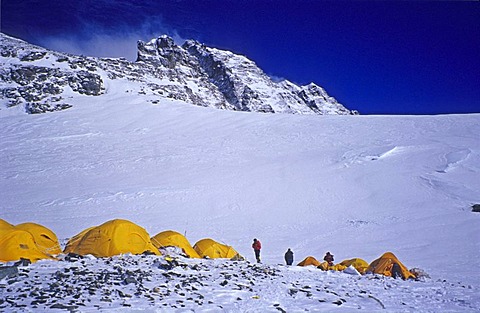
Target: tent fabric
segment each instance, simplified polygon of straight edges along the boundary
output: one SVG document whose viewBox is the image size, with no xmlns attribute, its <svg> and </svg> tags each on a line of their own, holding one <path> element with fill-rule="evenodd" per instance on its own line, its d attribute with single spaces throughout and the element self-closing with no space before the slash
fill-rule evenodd
<svg viewBox="0 0 480 313">
<path fill-rule="evenodd" d="M 34 237 L 29 232 L 13 227 L 9 228 L 0 228 L 0 262 L 18 261 L 23 258 L 31 261 L 32 263 L 42 259 L 53 259 L 51 256 L 46 254 L 39 250 L 34 240 Z"/>
<path fill-rule="evenodd" d="M 179 233 L 171 230 L 167 230 L 159 233 L 150 239 L 155 247 L 159 249 L 163 247 L 167 247 L 172 246 L 181 248 L 186 255 L 191 258 L 200 258 L 199 254 L 195 251 L 186 237 Z"/>
<path fill-rule="evenodd" d="M 55 233 L 46 227 L 35 223 L 22 223 L 24 224 L 19 224 L 15 226 L 15 228 L 29 232 L 33 237 L 38 249 L 44 253 L 51 255 L 55 255 L 62 252 L 58 239 Z"/>
<path fill-rule="evenodd" d="M 15 226 L 11 224 L 2 219 L 0 219 L 0 229 L 6 229 L 4 228 L 8 229 L 13 227 Z"/>
<path fill-rule="evenodd" d="M 226 245 L 221 244 L 212 239 L 207 238 L 198 241 L 193 248 L 198 254 L 201 258 L 226 258 L 230 259 L 239 254 L 233 247 Z"/>
<path fill-rule="evenodd" d="M 149 235 L 145 229 L 129 221 L 120 219 L 115 219 L 98 226 L 87 229 L 72 238 L 64 251 L 66 253 L 73 253 L 81 255 L 91 254 L 96 257 L 110 257 L 115 255 L 127 253 L 138 254 L 149 251 L 157 255 L 160 254 L 157 248 L 151 243 Z"/>
<path fill-rule="evenodd" d="M 339 264 L 337 264 L 330 266 L 329 267 L 328 262 L 324 261 L 326 262 L 319 263 L 321 264 L 317 267 L 325 271 L 329 270 L 338 271 L 342 271 L 346 269 L 347 267 L 343 265 Z"/>
<path fill-rule="evenodd" d="M 360 258 L 351 258 L 353 259 L 348 259 L 341 262 L 339 264 L 347 267 L 352 266 L 356 269 L 359 273 L 364 274 L 369 265 L 366 261 Z"/>
<path fill-rule="evenodd" d="M 386 252 L 379 258 L 373 261 L 368 267 L 366 271 L 368 273 L 373 273 L 380 274 L 386 276 L 392 276 L 392 268 L 395 263 L 399 265 L 401 272 L 402 278 L 405 279 L 412 278 L 416 278 L 414 274 L 410 273 L 407 267 L 401 263 L 398 259 L 394 254 L 390 252 Z"/>
<path fill-rule="evenodd" d="M 321 263 L 313 257 L 311 256 L 309 256 L 304 259 L 304 260 L 299 263 L 298 262 L 298 266 L 305 266 L 314 265 L 312 266 L 318 267 Z"/>
<path fill-rule="evenodd" d="M 74 251 L 76 251 L 78 245 L 85 234 L 89 231 L 93 229 L 98 226 L 94 226 L 84 230 L 78 234 L 74 236 L 68 241 L 66 246 L 64 250 L 64 253 L 74 253 Z"/>
</svg>

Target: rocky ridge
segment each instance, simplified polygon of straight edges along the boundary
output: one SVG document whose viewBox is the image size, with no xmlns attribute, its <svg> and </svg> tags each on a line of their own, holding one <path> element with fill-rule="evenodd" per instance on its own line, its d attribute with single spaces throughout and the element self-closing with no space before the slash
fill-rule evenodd
<svg viewBox="0 0 480 313">
<path fill-rule="evenodd" d="M 155 103 L 164 98 L 179 100 L 196 105 L 230 110 L 275 113 L 310 114 L 357 114 L 349 110 L 328 95 L 324 89 L 312 83 L 306 86 L 299 86 L 287 81 L 275 82 L 250 60 L 243 56 L 227 51 L 211 48 L 192 40 L 188 40 L 181 46 L 175 44 L 172 38 L 164 35 L 147 42 L 138 41 L 138 57 L 135 63 L 122 59 L 86 57 L 57 52 L 33 45 L 0 33 L 1 46 L 0 51 L 0 109 L 23 107 L 27 113 L 41 113 L 66 109 L 75 105 L 75 97 L 80 96 L 96 97 L 106 96 L 111 93 L 106 86 L 119 86 L 116 91 L 130 92 L 128 85 L 135 86 L 136 93 L 140 96 L 153 96 L 155 100 L 148 100 Z"/>
</svg>

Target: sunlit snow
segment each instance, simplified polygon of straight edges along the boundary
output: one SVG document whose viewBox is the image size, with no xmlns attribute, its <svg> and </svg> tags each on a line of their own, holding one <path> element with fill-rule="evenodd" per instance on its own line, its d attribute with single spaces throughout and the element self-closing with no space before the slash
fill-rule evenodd
<svg viewBox="0 0 480 313">
<path fill-rule="evenodd" d="M 89 258 L 73 262 L 42 261 L 20 269 L 21 275 L 14 279 L 0 278 L 0 310 L 46 310 L 65 305 L 83 311 L 109 309 L 224 311 L 231 312 L 364 310 L 415 311 L 478 311 L 480 280 L 480 214 L 472 211 L 472 205 L 480 203 L 480 115 L 400 116 L 305 115 L 236 112 L 194 106 L 182 101 L 168 99 L 153 91 L 160 86 L 175 87 L 179 83 L 163 77 L 139 79 L 149 71 L 134 72 L 140 64 L 92 60 L 92 71 L 101 77 L 104 89 L 98 97 L 81 95 L 65 82 L 60 91 L 62 101 L 75 105 L 65 111 L 41 114 L 25 114 L 24 103 L 10 103 L 8 97 L 0 99 L 0 158 L 4 161 L 0 173 L 0 218 L 14 224 L 33 222 L 47 226 L 57 234 L 62 243 L 86 228 L 114 219 L 127 219 L 145 228 L 152 237 L 163 230 L 174 230 L 186 235 L 192 244 L 207 237 L 232 246 L 248 261 L 178 259 L 179 265 L 167 271 L 162 266 L 163 256 L 120 256 L 105 260 Z M 354 276 L 339 272 L 324 272 L 316 268 L 285 267 L 283 257 L 289 247 L 295 252 L 295 265 L 309 255 L 321 260 L 328 250 L 334 254 L 337 262 L 358 257 L 370 262 L 390 250 L 409 268 L 420 268 L 431 276 L 420 281 L 404 281 L 370 275 Z M 287 81 L 275 85 L 245 57 L 215 50 L 226 63 L 234 64 L 233 75 L 268 101 L 289 108 L 289 92 L 309 89 L 306 100 L 316 102 L 324 114 L 347 114 L 316 84 L 299 87 Z M 2 35 L 4 42 L 12 45 L 0 61 L 5 65 L 3 85 L 5 94 L 20 86 L 9 79 L 9 68 L 22 65 L 14 55 L 17 50 L 26 53 L 33 47 Z M 27 64 L 61 69 L 71 73 L 80 70 L 58 60 L 66 56 L 36 48 L 46 56 Z M 206 99 L 214 99 L 205 82 L 188 76 L 192 69 L 182 66 L 186 86 Z M 116 75 L 94 64 L 131 67 L 131 76 Z M 255 264 L 251 244 L 254 237 L 262 241 L 262 265 Z M 92 280 L 104 284 L 95 291 L 87 291 Z M 296 112 L 311 111 L 304 103 Z M 66 285 L 56 286 L 52 280 L 64 280 Z M 131 283 L 143 279 L 142 285 Z"/>
<path fill-rule="evenodd" d="M 262 241 L 262 266 L 268 271 L 280 271 L 281 275 L 270 278 L 257 278 L 254 292 L 223 291 L 217 282 L 224 266 L 233 272 L 248 265 L 214 261 L 203 293 L 215 304 L 199 308 L 194 302 L 186 308 L 232 311 L 265 310 L 275 311 L 275 303 L 288 310 L 338 310 L 327 294 L 313 290 L 310 298 L 302 291 L 293 297 L 287 290 L 309 286 L 321 289 L 325 286 L 344 297 L 347 289 L 359 296 L 361 290 L 381 300 L 388 310 L 399 311 L 477 310 L 480 303 L 474 292 L 480 287 L 480 237 L 480 214 L 471 212 L 471 205 L 480 202 L 480 115 L 418 116 L 303 116 L 234 112 L 192 106 L 178 101 L 163 100 L 156 106 L 111 84 L 106 95 L 94 97 L 72 95 L 77 106 L 66 111 L 35 115 L 11 114 L 2 109 L 0 115 L 0 157 L 4 162 L 0 172 L 1 218 L 11 223 L 35 222 L 51 228 L 63 242 L 83 229 L 117 218 L 128 219 L 142 226 L 152 235 L 170 229 L 186 234 L 191 243 L 206 237 L 231 245 L 251 262 L 255 260 L 250 245 L 254 236 Z M 380 282 L 369 278 L 302 268 L 279 266 L 288 247 L 295 252 L 295 264 L 310 255 L 320 259 L 330 250 L 338 261 L 358 257 L 370 262 L 387 251 L 393 251 L 406 266 L 424 269 L 432 278 L 423 282 L 407 282 L 388 278 Z M 382 309 L 375 299 L 358 297 L 347 298 L 345 309 L 361 308 Z M 43 261 L 31 266 L 33 270 L 51 272 L 70 265 L 61 262 Z M 135 308 L 156 308 L 147 300 L 135 299 Z M 154 257 L 149 257 L 142 269 L 151 270 Z M 117 303 L 99 302 L 103 308 L 121 306 Z M 91 268 L 104 267 L 92 260 Z M 171 304 L 175 302 L 167 297 L 163 301 Z M 208 261 L 201 261 L 201 266 L 208 266 Z"/>
</svg>

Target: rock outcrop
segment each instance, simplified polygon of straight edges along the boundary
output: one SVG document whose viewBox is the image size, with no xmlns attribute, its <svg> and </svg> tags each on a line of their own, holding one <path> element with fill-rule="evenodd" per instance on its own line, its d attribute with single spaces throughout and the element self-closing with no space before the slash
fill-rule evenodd
<svg viewBox="0 0 480 313">
<path fill-rule="evenodd" d="M 106 86 L 115 86 L 115 92 L 130 92 L 134 89 L 139 96 L 154 96 L 157 103 L 163 98 L 179 100 L 196 105 L 230 110 L 275 113 L 308 114 L 355 114 L 328 95 L 324 89 L 312 83 L 306 86 L 299 86 L 288 81 L 276 82 L 263 72 L 254 62 L 243 56 L 230 52 L 208 47 L 196 41 L 189 40 L 180 46 L 175 44 L 173 39 L 164 35 L 147 42 L 138 41 L 138 56 L 136 62 L 130 62 L 124 59 L 98 58 L 72 55 L 48 50 L 5 35 L 0 33 L 1 48 L 0 53 L 0 95 L 1 109 L 23 106 L 26 113 L 41 113 L 66 109 L 75 105 L 77 96 L 107 96 L 112 93 Z"/>
</svg>

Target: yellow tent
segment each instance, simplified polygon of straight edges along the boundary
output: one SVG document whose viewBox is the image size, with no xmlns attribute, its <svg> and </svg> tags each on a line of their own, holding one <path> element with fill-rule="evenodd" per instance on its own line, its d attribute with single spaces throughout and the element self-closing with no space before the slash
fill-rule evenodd
<svg viewBox="0 0 480 313">
<path fill-rule="evenodd" d="M 66 246 L 64 250 L 64 253 L 73 253 L 73 251 L 76 251 L 78 245 L 81 241 L 81 240 L 86 233 L 96 227 L 98 226 L 94 226 L 84 230 L 78 234 L 74 236 L 68 241 Z"/>
<path fill-rule="evenodd" d="M 345 260 L 338 264 L 348 267 L 352 265 L 360 274 L 365 274 L 365 272 L 369 265 L 368 264 L 366 261 L 360 258 L 355 258 L 351 259 Z"/>
<path fill-rule="evenodd" d="M 151 238 L 151 241 L 155 247 L 159 248 L 164 247 L 173 246 L 181 248 L 188 257 L 193 258 L 201 258 L 198 254 L 193 248 L 189 242 L 186 237 L 179 233 L 171 230 L 160 232 L 160 233 Z"/>
<path fill-rule="evenodd" d="M 52 257 L 40 251 L 35 243 L 34 238 L 29 232 L 12 227 L 10 228 L 4 227 L 6 228 L 0 228 L 0 262 L 16 261 L 22 259 L 20 258 L 29 259 L 32 263 L 42 259 L 52 259 Z"/>
<path fill-rule="evenodd" d="M 19 224 L 15 226 L 15 228 L 29 232 L 33 237 L 38 249 L 44 253 L 51 255 L 55 255 L 62 252 L 58 239 L 55 233 L 46 227 L 38 224 L 32 223 L 22 223 L 24 224 Z"/>
<path fill-rule="evenodd" d="M 237 256 L 238 254 L 233 248 L 233 247 L 221 244 L 211 239 L 202 239 L 195 244 L 193 248 L 197 252 L 200 257 L 205 258 L 205 257 L 212 258 L 232 258 Z"/>
<path fill-rule="evenodd" d="M 416 276 L 409 272 L 408 268 L 401 263 L 392 252 L 385 253 L 379 258 L 373 261 L 368 267 L 366 271 L 368 273 L 372 273 L 381 274 L 387 276 L 392 276 L 392 272 L 394 264 L 398 264 L 401 275 L 403 279 L 414 278 Z"/>
<path fill-rule="evenodd" d="M 298 266 L 307 266 L 312 265 L 316 267 L 318 267 L 320 264 L 320 262 L 313 257 L 311 256 L 309 256 L 304 259 L 304 260 L 299 263 L 298 262 Z"/>
<path fill-rule="evenodd" d="M 9 223 L 2 219 L 0 219 L 0 229 L 6 229 L 4 228 L 8 229 L 14 227 L 13 225 Z"/>
<path fill-rule="evenodd" d="M 329 266 L 328 264 L 329 263 L 325 261 L 321 263 L 319 263 L 321 264 L 317 267 L 325 271 L 330 270 L 338 271 L 342 271 L 346 269 L 346 266 L 339 264 L 337 264 Z"/>
<path fill-rule="evenodd" d="M 71 240 L 67 245 L 64 253 L 75 253 L 80 255 L 91 254 L 97 257 L 109 257 L 120 254 L 127 253 L 138 254 L 149 251 L 159 256 L 159 250 L 151 243 L 150 238 L 145 229 L 127 220 L 115 219 L 98 226 L 90 228 L 75 236 Z"/>
</svg>

